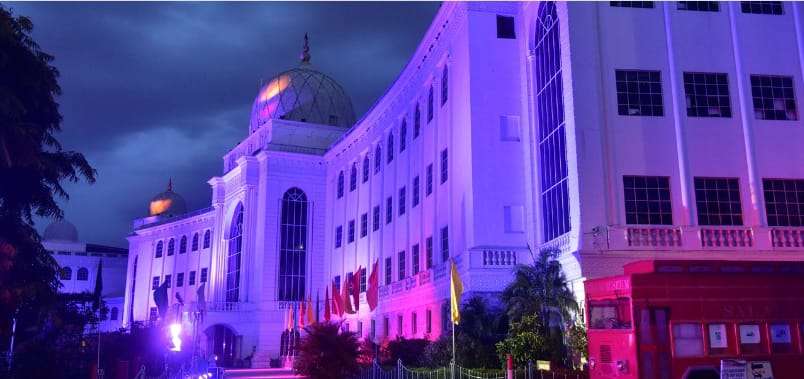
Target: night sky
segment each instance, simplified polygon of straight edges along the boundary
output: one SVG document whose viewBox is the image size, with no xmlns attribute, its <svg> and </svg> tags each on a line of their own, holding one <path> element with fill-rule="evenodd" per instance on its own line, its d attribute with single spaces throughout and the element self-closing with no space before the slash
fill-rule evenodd
<svg viewBox="0 0 804 379">
<path fill-rule="evenodd" d="M 222 155 L 247 135 L 249 114 L 260 83 L 298 64 L 303 35 L 309 33 L 313 66 L 340 82 L 351 97 L 358 119 L 382 95 L 405 66 L 437 11 L 438 3 L 5 3 L 16 13 L 29 16 L 34 23 L 33 37 L 45 51 L 55 56 L 54 65 L 59 69 L 62 92 L 60 99 L 64 130 L 57 137 L 67 149 L 81 151 L 98 171 L 97 184 L 67 185 L 71 200 L 61 202 L 66 218 L 77 226 L 82 241 L 125 247 L 132 219 L 146 216 L 149 199 L 166 188 L 169 177 L 173 177 L 174 189 L 186 199 L 189 210 L 210 206 L 209 178 L 222 173 Z M 37 225 L 42 231 L 49 221 L 39 220 Z"/>
</svg>

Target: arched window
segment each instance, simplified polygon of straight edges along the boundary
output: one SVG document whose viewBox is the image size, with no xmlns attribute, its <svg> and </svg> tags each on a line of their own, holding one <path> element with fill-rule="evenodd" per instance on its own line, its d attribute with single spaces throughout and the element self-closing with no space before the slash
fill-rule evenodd
<svg viewBox="0 0 804 379">
<path fill-rule="evenodd" d="M 375 163 L 374 172 L 375 174 L 379 173 L 381 169 L 381 162 L 382 158 L 381 149 L 380 143 L 378 143 L 375 149 L 374 165 Z"/>
<path fill-rule="evenodd" d="M 155 258 L 159 258 L 163 256 L 163 241 L 159 241 L 156 246 L 155 257 Z"/>
<path fill-rule="evenodd" d="M 72 269 L 69 267 L 62 267 L 60 271 L 60 280 L 71 280 L 72 278 Z"/>
<path fill-rule="evenodd" d="M 447 101 L 448 97 L 448 68 L 445 64 L 445 66 L 442 73 L 441 90 L 441 103 L 442 107 Z"/>
<path fill-rule="evenodd" d="M 368 156 L 368 154 L 367 153 L 364 157 L 363 164 L 363 180 L 362 178 L 363 183 L 367 182 L 369 178 L 370 169 L 369 164 L 370 166 L 370 162 Z"/>
<path fill-rule="evenodd" d="M 243 243 L 243 208 L 242 204 L 238 204 L 232 217 L 229 231 L 228 244 L 227 272 L 226 277 L 226 288 L 225 297 L 227 302 L 235 302 L 239 301 L 240 272 L 241 264 L 241 256 Z"/>
<path fill-rule="evenodd" d="M 417 101 L 416 107 L 415 105 L 414 120 L 414 124 L 413 139 L 417 138 L 420 134 L 420 129 L 421 125 L 420 121 L 421 117 L 420 106 Z"/>
<path fill-rule="evenodd" d="M 168 242 L 167 252 L 167 256 L 171 256 L 174 255 L 175 251 L 175 241 L 172 237 Z"/>
<path fill-rule="evenodd" d="M 393 161 L 394 155 L 394 141 L 393 132 L 391 132 L 388 137 L 387 144 L 387 163 L 389 163 Z"/>
<path fill-rule="evenodd" d="M 399 147 L 400 153 L 404 151 L 406 147 L 406 141 L 407 131 L 406 120 L 403 120 L 401 125 L 400 128 L 400 136 Z"/>
<path fill-rule="evenodd" d="M 308 202 L 305 193 L 297 188 L 291 188 L 283 195 L 282 202 L 280 228 L 279 296 L 279 300 L 288 301 L 296 301 L 303 300 L 306 292 L 306 262 L 308 219 Z"/>
<path fill-rule="evenodd" d="M 76 279 L 80 281 L 87 281 L 89 276 L 88 268 L 80 267 L 77 272 Z"/>
<path fill-rule="evenodd" d="M 187 249 L 187 238 L 186 236 L 182 236 L 180 240 L 179 253 L 181 254 L 186 253 Z"/>
<path fill-rule="evenodd" d="M 118 315 L 119 311 L 117 307 L 112 307 L 110 311 L 110 320 L 112 320 L 114 321 L 118 319 Z"/>
<path fill-rule="evenodd" d="M 355 190 L 357 185 L 357 169 L 356 162 L 353 162 L 352 165 L 350 173 L 350 192 Z"/>
<path fill-rule="evenodd" d="M 343 171 L 340 171 L 338 178 L 337 187 L 337 198 L 339 199 L 343 197 L 344 191 L 344 175 Z"/>
<path fill-rule="evenodd" d="M 191 251 L 197 251 L 199 246 L 199 235 L 198 233 L 194 233 L 191 246 Z"/>
<path fill-rule="evenodd" d="M 563 98 L 561 57 L 558 19 L 555 2 L 543 2 L 539 7 L 535 35 L 535 83 L 534 88 L 536 95 L 539 150 L 539 161 L 543 238 L 544 242 L 552 240 L 570 230 L 567 174 L 566 147 Z"/>
<path fill-rule="evenodd" d="M 433 118 L 434 114 L 434 107 L 433 103 L 434 101 L 433 86 L 431 85 L 429 89 L 428 99 L 427 110 L 427 120 L 428 124 Z"/>
<path fill-rule="evenodd" d="M 206 230 L 204 235 L 203 246 L 205 249 L 210 247 L 211 238 L 211 234 L 210 230 Z"/>
</svg>

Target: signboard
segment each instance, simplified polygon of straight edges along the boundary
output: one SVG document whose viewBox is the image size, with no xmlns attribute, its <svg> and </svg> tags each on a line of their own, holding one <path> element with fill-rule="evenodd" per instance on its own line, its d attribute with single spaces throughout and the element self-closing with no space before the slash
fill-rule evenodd
<svg viewBox="0 0 804 379">
<path fill-rule="evenodd" d="M 720 379 L 774 379 L 771 366 L 770 361 L 754 361 L 748 362 L 740 360 L 721 360 L 721 368 Z"/>
<path fill-rule="evenodd" d="M 771 364 L 769 361 L 753 361 L 749 362 L 748 369 L 749 369 L 747 377 L 751 379 L 773 379 Z"/>
<path fill-rule="evenodd" d="M 541 370 L 548 371 L 550 370 L 550 361 L 538 360 L 537 361 L 537 370 Z"/>
<path fill-rule="evenodd" d="M 726 325 L 724 324 L 711 324 L 708 326 L 709 330 L 709 339 L 711 348 L 728 348 Z"/>
</svg>

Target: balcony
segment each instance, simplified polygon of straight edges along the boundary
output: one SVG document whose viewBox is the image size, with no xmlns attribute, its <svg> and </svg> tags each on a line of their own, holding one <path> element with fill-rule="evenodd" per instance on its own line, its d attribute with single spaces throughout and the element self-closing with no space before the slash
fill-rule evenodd
<svg viewBox="0 0 804 379">
<path fill-rule="evenodd" d="M 614 225 L 606 228 L 604 249 L 611 250 L 712 250 L 747 251 L 758 250 L 765 251 L 769 250 L 782 251 L 804 250 L 804 227 L 759 227 L 737 226 L 673 226 L 651 225 Z"/>
</svg>

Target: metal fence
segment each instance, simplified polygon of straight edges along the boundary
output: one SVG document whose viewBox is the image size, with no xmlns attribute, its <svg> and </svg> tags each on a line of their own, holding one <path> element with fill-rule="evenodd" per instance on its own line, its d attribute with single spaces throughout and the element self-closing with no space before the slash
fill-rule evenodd
<svg viewBox="0 0 804 379">
<path fill-rule="evenodd" d="M 413 368 L 405 367 L 400 360 L 395 366 L 385 367 L 380 366 L 376 361 L 369 367 L 362 369 L 354 379 L 507 379 L 506 370 L 470 369 L 452 364 L 448 367 L 432 368 Z M 527 367 L 514 370 L 513 379 L 588 379 L 588 372 L 562 372 L 538 370 L 531 363 Z"/>
</svg>

